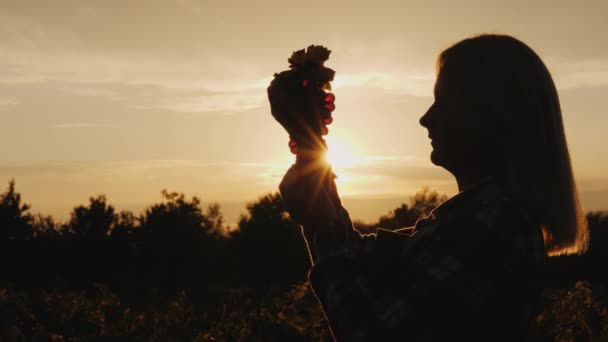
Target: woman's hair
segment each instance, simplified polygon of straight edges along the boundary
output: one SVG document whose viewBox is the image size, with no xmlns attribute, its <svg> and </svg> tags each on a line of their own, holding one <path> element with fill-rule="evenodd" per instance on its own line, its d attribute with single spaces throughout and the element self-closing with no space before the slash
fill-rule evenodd
<svg viewBox="0 0 608 342">
<path fill-rule="evenodd" d="M 502 154 L 500 170 L 514 197 L 541 226 L 548 255 L 579 253 L 586 251 L 588 244 L 588 224 L 579 199 L 568 150 L 557 91 L 549 71 L 538 55 L 524 43 L 510 36 L 485 34 L 463 40 L 443 51 L 437 61 L 438 76 L 457 85 L 459 94 L 471 108 L 489 117 L 489 122 L 497 132 L 497 153 Z"/>
</svg>

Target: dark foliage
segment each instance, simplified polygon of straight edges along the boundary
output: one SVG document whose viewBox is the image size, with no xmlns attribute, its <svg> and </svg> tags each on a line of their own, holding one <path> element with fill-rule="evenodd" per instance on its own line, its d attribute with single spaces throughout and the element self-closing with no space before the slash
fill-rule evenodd
<svg viewBox="0 0 608 342">
<path fill-rule="evenodd" d="M 545 271 L 546 286 L 556 288 L 570 286 L 580 280 L 585 280 L 606 283 L 608 283 L 608 271 L 605 266 L 608 262 L 608 234 L 608 215 L 603 212 L 589 212 L 586 216 L 590 227 L 591 235 L 589 249 L 584 255 L 570 255 L 558 256 L 550 258 L 548 265 Z"/>
<path fill-rule="evenodd" d="M 387 215 L 382 216 L 374 226 L 392 230 L 407 227 L 414 226 L 418 219 L 429 215 L 432 209 L 436 207 L 443 202 L 447 200 L 447 196 L 439 194 L 435 191 L 430 190 L 427 186 L 409 198 L 409 202 L 406 204 L 402 204 Z"/>
<path fill-rule="evenodd" d="M 0 195 L 0 241 L 19 241 L 28 240 L 33 237 L 32 215 L 28 213 L 30 206 L 26 204 L 22 203 L 20 194 L 15 191 L 15 180 L 10 180 L 8 189 Z"/>
<path fill-rule="evenodd" d="M 307 272 L 311 265 L 308 257 L 305 253 L 306 249 L 305 242 L 299 226 L 293 222 L 284 208 L 279 193 L 265 195 L 255 202 L 247 205 L 248 214 L 241 217 L 239 221 L 239 229 L 231 234 L 235 254 L 249 261 L 239 264 L 247 267 L 239 274 L 250 283 L 264 285 L 305 280 Z"/>
<path fill-rule="evenodd" d="M 51 216 L 32 215 L 12 182 L 0 197 L 0 339 L 85 340 L 99 336 L 140 340 L 160 339 L 193 340 L 266 340 L 320 341 L 327 338 L 327 329 L 321 312 L 306 283 L 306 277 L 310 262 L 300 228 L 289 217 L 278 194 L 268 194 L 247 205 L 247 213 L 241 216 L 236 230 L 227 233 L 219 204 L 212 203 L 203 209 L 200 198 L 162 191 L 162 201 L 149 207 L 140 216 L 127 211 L 118 212 L 103 195 L 90 198 L 88 204 L 75 207 L 68 222 L 59 224 Z M 590 212 L 587 216 L 591 229 L 591 245 L 587 255 L 552 258 L 546 270 L 547 287 L 545 309 L 534 334 L 540 340 L 599 340 L 608 336 L 608 310 L 606 306 L 608 223 L 608 214 L 601 212 Z M 447 198 L 426 188 L 373 224 L 358 223 L 357 229 L 368 233 L 379 226 L 392 229 L 410 226 Z"/>
</svg>

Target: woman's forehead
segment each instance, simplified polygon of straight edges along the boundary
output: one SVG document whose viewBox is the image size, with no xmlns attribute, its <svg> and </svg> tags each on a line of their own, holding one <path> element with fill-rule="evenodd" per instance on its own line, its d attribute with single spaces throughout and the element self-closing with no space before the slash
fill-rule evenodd
<svg viewBox="0 0 608 342">
<path fill-rule="evenodd" d="M 482 71 L 474 67 L 463 67 L 455 65 L 446 65 L 444 64 L 438 72 L 434 88 L 434 92 L 436 96 L 470 96 L 476 94 L 481 90 L 482 84 L 487 82 L 483 81 Z"/>
<path fill-rule="evenodd" d="M 461 91 L 464 85 L 453 75 L 451 75 L 443 70 L 438 73 L 434 86 L 433 92 L 436 97 L 443 96 L 447 96 L 456 95 L 459 91 Z"/>
</svg>

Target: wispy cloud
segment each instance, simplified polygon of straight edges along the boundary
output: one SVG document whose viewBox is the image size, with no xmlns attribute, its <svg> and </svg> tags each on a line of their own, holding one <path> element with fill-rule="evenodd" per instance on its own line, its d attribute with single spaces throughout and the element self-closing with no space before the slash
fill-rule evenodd
<svg viewBox="0 0 608 342">
<path fill-rule="evenodd" d="M 25 85 L 50 87 L 76 96 L 97 97 L 120 103 L 128 108 L 145 109 L 160 109 L 178 113 L 236 113 L 258 108 L 266 104 L 265 89 L 272 78 L 235 78 L 228 81 L 222 76 L 207 76 L 203 69 L 184 67 L 170 67 L 154 63 L 138 63 L 122 60 L 94 61 L 82 56 L 80 58 L 70 57 L 73 62 L 57 61 L 53 59 L 34 61 L 30 58 L 17 58 L 3 62 L 0 56 L 0 65 L 12 66 L 11 71 L 0 72 L 0 83 L 6 85 Z M 0 110 L 12 103 L 0 103 Z M 21 60 L 27 60 L 29 64 L 19 64 Z"/>
<path fill-rule="evenodd" d="M 88 128 L 104 128 L 115 127 L 116 125 L 117 124 L 107 123 L 83 122 L 75 122 L 73 123 L 62 123 L 53 125 L 54 128 L 61 129 L 67 129 Z"/>
<path fill-rule="evenodd" d="M 206 201 L 235 202 L 244 203 L 253 200 L 264 193 L 277 191 L 280 180 L 290 165 L 290 162 L 266 161 L 238 162 L 226 161 L 173 160 L 134 160 L 128 161 L 0 162 L 0 181 L 15 178 L 19 190 L 26 194 L 26 201 L 35 205 L 36 210 L 53 207 L 56 213 L 68 213 L 72 206 L 83 202 L 91 195 L 105 192 L 114 204 L 120 206 L 133 203 L 148 204 L 159 199 L 159 191 L 164 189 L 200 196 Z M 355 217 L 375 218 L 425 186 L 451 196 L 457 192 L 455 180 L 449 173 L 439 167 L 415 158 L 391 156 L 366 157 L 367 163 L 337 171 L 340 194 L 347 202 L 351 200 L 369 201 L 350 213 Z M 603 178 L 580 182 L 589 186 L 581 188 L 586 208 L 606 208 L 606 197 L 590 195 L 589 189 L 602 189 L 602 196 L 606 194 L 606 180 Z M 390 198 L 393 204 L 378 204 L 375 209 L 370 208 L 371 202 Z M 232 219 L 236 220 L 241 209 L 236 208 Z"/>
<path fill-rule="evenodd" d="M 0 111 L 5 111 L 10 109 L 16 106 L 19 102 L 16 98 L 1 98 L 0 96 Z"/>
<path fill-rule="evenodd" d="M 427 74 L 414 70 L 410 71 L 379 71 L 360 73 L 355 73 L 340 75 L 336 75 L 334 83 L 336 88 L 346 88 L 350 87 L 369 88 L 374 88 L 388 91 L 397 95 L 407 95 L 424 97 L 432 95 L 432 89 L 435 78 L 433 74 Z"/>
<path fill-rule="evenodd" d="M 249 93 L 217 94 L 185 97 L 185 96 L 173 98 L 157 99 L 151 98 L 143 99 L 142 103 L 130 105 L 130 107 L 138 109 L 165 109 L 177 113 L 222 113 L 229 114 L 242 112 L 259 108 L 266 104 L 266 100 L 261 91 L 253 94 Z"/>
<path fill-rule="evenodd" d="M 581 59 L 583 60 L 563 61 L 565 62 L 553 61 L 548 66 L 555 80 L 556 85 L 558 89 L 591 88 L 604 87 L 608 87 L 608 59 Z"/>
</svg>

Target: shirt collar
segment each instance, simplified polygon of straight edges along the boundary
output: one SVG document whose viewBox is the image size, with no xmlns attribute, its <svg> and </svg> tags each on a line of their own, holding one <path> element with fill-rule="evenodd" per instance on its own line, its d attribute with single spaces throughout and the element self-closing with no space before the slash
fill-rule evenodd
<svg viewBox="0 0 608 342">
<path fill-rule="evenodd" d="M 482 197 L 490 194 L 494 194 L 501 191 L 500 185 L 497 178 L 493 176 L 486 176 L 467 188 L 461 191 L 456 195 L 445 201 L 431 211 L 432 216 L 437 219 L 438 219 L 445 215 L 449 212 L 470 203 L 472 199 Z"/>
</svg>

